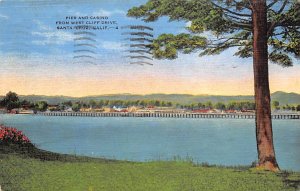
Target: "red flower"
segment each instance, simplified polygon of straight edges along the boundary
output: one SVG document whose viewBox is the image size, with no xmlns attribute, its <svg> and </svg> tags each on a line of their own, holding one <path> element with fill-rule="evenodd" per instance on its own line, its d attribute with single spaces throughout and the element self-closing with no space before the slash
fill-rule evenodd
<svg viewBox="0 0 300 191">
<path fill-rule="evenodd" d="M 22 131 L 20 131 L 15 128 L 8 127 L 1 125 L 0 126 L 0 143 L 10 143 L 23 144 L 30 143 L 30 140 L 24 135 Z"/>
</svg>

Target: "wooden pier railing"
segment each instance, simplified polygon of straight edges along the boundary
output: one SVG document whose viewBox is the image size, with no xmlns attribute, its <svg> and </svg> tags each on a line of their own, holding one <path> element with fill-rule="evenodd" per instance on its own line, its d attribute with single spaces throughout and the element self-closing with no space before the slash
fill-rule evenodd
<svg viewBox="0 0 300 191">
<path fill-rule="evenodd" d="M 215 113 L 182 113 L 144 113 L 112 112 L 102 112 L 104 113 L 96 112 L 43 112 L 39 112 L 41 113 L 37 113 L 37 115 L 50 116 L 70 116 L 91 117 L 146 117 L 173 118 L 224 118 L 245 119 L 255 119 L 255 114 L 251 113 L 219 113 L 221 114 Z M 272 114 L 272 119 L 300 119 L 300 114 Z"/>
</svg>

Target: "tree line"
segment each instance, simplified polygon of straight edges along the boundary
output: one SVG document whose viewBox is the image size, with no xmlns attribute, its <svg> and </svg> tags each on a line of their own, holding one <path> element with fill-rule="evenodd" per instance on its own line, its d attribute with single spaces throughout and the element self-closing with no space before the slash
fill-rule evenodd
<svg viewBox="0 0 300 191">
<path fill-rule="evenodd" d="M 35 103 L 29 101 L 24 99 L 25 100 L 20 100 L 20 99 L 16 93 L 9 91 L 0 101 L 0 107 L 4 107 L 9 111 L 11 111 L 13 109 L 20 108 L 25 106 L 29 109 L 37 110 L 40 111 L 44 111 L 47 109 L 48 105 L 49 104 L 45 101 L 39 101 Z"/>
<path fill-rule="evenodd" d="M 90 100 L 89 102 L 85 102 L 81 101 L 73 102 L 69 101 L 67 102 L 63 102 L 62 105 L 72 107 L 75 105 L 79 105 L 79 107 L 87 108 L 91 108 L 114 107 L 118 107 L 125 108 L 133 106 L 140 107 L 168 107 L 180 109 L 187 109 L 191 110 L 200 109 L 214 109 L 227 110 L 225 109 L 232 110 L 255 110 L 255 106 L 254 102 L 247 101 L 237 102 L 235 101 L 227 103 L 217 102 L 218 103 L 213 103 L 209 101 L 202 103 L 200 102 L 188 104 L 184 104 L 176 103 L 168 101 L 152 100 L 99 100 L 101 101 Z"/>
<path fill-rule="evenodd" d="M 68 108 L 72 108 L 73 111 L 78 111 L 82 108 L 96 108 L 111 107 L 125 108 L 134 106 L 139 107 L 168 107 L 180 109 L 186 109 L 190 110 L 205 109 L 231 110 L 255 110 L 255 103 L 250 101 L 231 101 L 227 103 L 220 102 L 214 103 L 210 101 L 204 102 L 200 102 L 188 104 L 184 104 L 176 103 L 168 101 L 152 100 L 102 100 L 98 101 L 92 100 L 87 101 L 66 101 L 58 104 L 54 106 L 50 107 L 50 110 L 62 111 Z M 44 101 L 31 102 L 27 100 L 20 100 L 18 96 L 15 92 L 8 92 L 4 98 L 0 102 L 0 106 L 4 107 L 8 110 L 11 110 L 15 108 L 26 107 L 26 108 L 38 111 L 46 111 L 51 105 Z M 296 105 L 291 105 L 287 104 L 282 106 L 278 101 L 273 101 L 272 106 L 273 110 L 285 110 L 300 111 L 300 104 Z"/>
</svg>

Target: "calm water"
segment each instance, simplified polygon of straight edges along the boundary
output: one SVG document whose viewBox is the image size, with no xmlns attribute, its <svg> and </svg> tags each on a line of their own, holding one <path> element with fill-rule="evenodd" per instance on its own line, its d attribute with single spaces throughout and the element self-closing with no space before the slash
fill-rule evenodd
<svg viewBox="0 0 300 191">
<path fill-rule="evenodd" d="M 54 117 L 22 115 L 0 115 L 0 123 L 10 126 L 16 127 L 21 130 L 36 144 L 43 149 L 55 152 L 120 159 L 138 161 L 159 160 L 157 159 L 166 160 L 179 156 L 182 158 L 191 158 L 196 162 L 207 162 L 211 164 L 234 165 L 247 165 L 256 160 L 256 148 L 254 120 L 249 119 L 185 119 L 163 118 L 103 118 L 81 117 Z M 300 171 L 300 120 L 273 120 L 275 147 L 278 161 L 282 169 L 293 170 Z"/>
</svg>

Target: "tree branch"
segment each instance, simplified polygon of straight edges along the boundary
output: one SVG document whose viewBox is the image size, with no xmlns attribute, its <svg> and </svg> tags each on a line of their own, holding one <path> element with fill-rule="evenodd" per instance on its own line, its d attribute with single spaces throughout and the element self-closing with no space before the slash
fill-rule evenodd
<svg viewBox="0 0 300 191">
<path fill-rule="evenodd" d="M 296 22 L 291 22 L 283 21 L 279 23 L 278 22 L 276 26 L 287 27 L 299 27 L 300 25 L 300 20 Z"/>
<path fill-rule="evenodd" d="M 280 9 L 277 13 L 278 14 L 279 14 L 283 11 L 285 7 L 288 2 L 288 0 L 285 0 L 281 8 Z"/>
<path fill-rule="evenodd" d="M 234 16 L 226 14 L 227 13 L 224 13 L 225 15 L 232 18 L 233 19 L 239 20 L 245 22 L 245 23 L 249 23 L 250 25 L 250 20 L 245 19 Z M 238 20 L 237 22 L 239 22 Z"/>
<path fill-rule="evenodd" d="M 248 23 L 244 23 L 232 20 L 233 19 L 227 18 L 227 15 L 226 14 L 222 15 L 224 16 L 224 19 L 232 23 L 233 25 L 233 26 L 244 29 L 252 30 L 252 24 Z"/>
<path fill-rule="evenodd" d="M 288 20 L 284 15 L 280 15 L 280 14 L 282 13 L 288 2 L 288 0 L 284 0 L 284 1 L 280 9 L 276 12 L 274 10 L 271 10 L 276 14 L 281 16 L 280 17 L 280 19 L 276 21 L 274 21 L 270 23 L 268 23 L 269 26 L 267 34 L 268 36 L 269 37 L 277 26 L 287 27 L 292 26 L 300 26 L 300 21 L 296 21 L 290 22 Z"/>
<path fill-rule="evenodd" d="M 286 34 L 292 39 L 293 38 L 290 34 L 287 28 L 284 28 L 285 32 L 285 34 Z"/>
<path fill-rule="evenodd" d="M 252 0 L 248 0 L 250 7 L 251 10 L 253 10 L 253 5 L 251 1 Z"/>
<path fill-rule="evenodd" d="M 282 35 L 286 33 L 286 29 L 285 32 L 275 33 L 274 36 L 278 36 Z"/>
<path fill-rule="evenodd" d="M 227 47 L 225 48 L 229 47 L 227 48 L 240 46 L 244 46 L 246 45 L 238 44 L 230 44 L 220 45 L 216 45 L 210 44 L 212 45 L 208 45 L 207 48 L 223 48 Z"/>
<path fill-rule="evenodd" d="M 250 9 L 248 10 L 252 10 L 251 6 L 248 6 L 247 4 L 244 4 L 245 8 Z M 236 3 L 237 6 L 239 3 L 242 3 L 240 2 L 236 2 L 238 1 L 234 0 L 232 1 Z M 250 5 L 250 2 L 249 4 Z"/>
<path fill-rule="evenodd" d="M 215 42 L 223 40 L 227 40 L 223 42 L 225 42 L 229 40 L 247 40 L 245 38 L 241 38 L 235 37 L 227 38 L 223 37 L 225 38 L 220 38 L 212 40 L 211 41 L 211 42 Z"/>
<path fill-rule="evenodd" d="M 271 35 L 277 24 L 275 21 L 271 23 L 268 29 L 267 33 L 267 37 L 269 37 Z"/>
<path fill-rule="evenodd" d="M 229 38 L 224 41 L 216 44 L 212 44 L 210 45 L 215 45 L 220 46 L 226 44 L 228 41 L 233 40 L 244 40 L 246 39 L 238 38 Z M 219 41 L 222 40 L 221 38 Z"/>
<path fill-rule="evenodd" d="M 272 6 L 278 2 L 278 0 L 275 0 L 267 6 L 267 9 L 271 8 Z"/>
<path fill-rule="evenodd" d="M 218 5 L 212 2 L 211 2 L 214 6 L 220 8 L 222 10 L 234 15 L 238 16 L 247 17 L 251 17 L 251 15 L 247 14 L 237 13 L 228 9 Z"/>
</svg>

